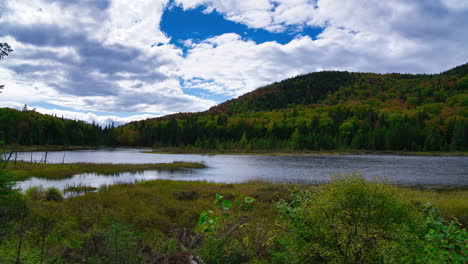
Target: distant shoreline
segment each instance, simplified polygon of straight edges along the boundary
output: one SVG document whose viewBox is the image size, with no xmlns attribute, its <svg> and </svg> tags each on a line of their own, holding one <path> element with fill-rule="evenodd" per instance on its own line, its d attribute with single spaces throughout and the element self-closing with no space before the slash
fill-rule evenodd
<svg viewBox="0 0 468 264">
<path fill-rule="evenodd" d="M 190 154 L 213 155 L 319 155 L 395 155 L 428 156 L 468 156 L 468 151 L 445 152 L 435 151 L 420 152 L 412 151 L 387 151 L 365 150 L 325 150 L 321 151 L 307 150 L 245 150 L 238 149 L 226 150 L 191 149 L 169 148 L 162 148 L 158 149 L 142 146 L 60 146 L 53 145 L 49 146 L 17 146 L 17 152 L 42 151 L 59 151 L 82 150 L 92 150 L 108 148 L 111 149 L 117 148 L 128 149 L 148 149 L 145 153 L 158 154 Z M 10 146 L 1 146 L 0 151 L 9 152 L 14 147 Z"/>
<path fill-rule="evenodd" d="M 202 150 L 198 149 L 194 150 L 186 150 L 175 148 L 165 148 L 163 149 L 158 149 L 146 152 L 146 153 L 157 154 L 190 154 L 213 155 L 314 155 L 318 156 L 325 155 L 329 156 L 330 155 L 401 155 L 424 156 L 468 156 L 468 152 L 423 152 L 401 151 L 384 151 L 362 150 L 337 150 L 315 151 L 311 151 L 303 150 L 305 151 L 266 150 Z"/>
</svg>

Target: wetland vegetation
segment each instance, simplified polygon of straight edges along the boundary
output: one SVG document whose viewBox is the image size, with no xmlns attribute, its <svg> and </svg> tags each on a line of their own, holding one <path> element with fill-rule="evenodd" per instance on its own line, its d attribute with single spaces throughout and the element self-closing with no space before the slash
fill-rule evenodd
<svg viewBox="0 0 468 264">
<path fill-rule="evenodd" d="M 158 163 L 146 164 L 117 164 L 87 163 L 49 164 L 30 162 L 18 162 L 12 163 L 8 166 L 9 173 L 14 176 L 18 180 L 25 180 L 31 177 L 34 177 L 48 179 L 59 179 L 68 178 L 78 174 L 87 173 L 97 173 L 107 175 L 111 175 L 126 172 L 139 172 L 149 170 L 172 171 L 186 169 L 204 168 L 206 167 L 203 163 L 187 162 Z"/>
<path fill-rule="evenodd" d="M 468 238 L 465 229 L 468 219 L 468 190 L 424 190 L 396 187 L 383 183 L 369 182 L 357 175 L 339 177 L 324 185 L 275 184 L 266 182 L 251 182 L 239 184 L 224 184 L 162 180 L 102 187 L 99 191 L 61 200 L 59 190 L 45 190 L 38 188 L 27 191 L 25 195 L 2 188 L 0 263 L 40 263 L 187 263 L 193 259 L 197 263 L 424 263 L 464 263 L 466 259 Z"/>
</svg>

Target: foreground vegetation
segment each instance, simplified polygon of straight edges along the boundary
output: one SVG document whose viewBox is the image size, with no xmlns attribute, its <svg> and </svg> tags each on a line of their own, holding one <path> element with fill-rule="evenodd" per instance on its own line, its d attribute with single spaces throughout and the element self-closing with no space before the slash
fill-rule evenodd
<svg viewBox="0 0 468 264">
<path fill-rule="evenodd" d="M 83 163 L 47 164 L 41 163 L 21 162 L 11 163 L 8 167 L 9 173 L 18 180 L 25 180 L 31 177 L 35 177 L 49 179 L 59 179 L 68 178 L 78 174 L 87 173 L 96 173 L 110 175 L 126 172 L 139 172 L 147 170 L 155 170 L 172 171 L 184 169 L 206 168 L 206 165 L 202 163 L 177 161 L 170 163 L 136 164 L 127 164 Z"/>
<path fill-rule="evenodd" d="M 161 180 L 104 187 L 97 192 L 62 200 L 57 190 L 36 188 L 29 190 L 24 196 L 12 191 L 1 200 L 3 204 L 0 214 L 0 263 L 41 263 L 187 263 L 192 260 L 196 263 L 442 263 L 464 263 L 467 259 L 467 234 L 461 225 L 468 222 L 468 190 L 447 191 L 407 189 L 380 183 L 368 182 L 355 175 L 338 178 L 322 186 L 276 184 L 263 182 L 252 182 L 240 184 L 223 184 Z M 443 219 L 460 218 L 451 222 Z"/>
</svg>

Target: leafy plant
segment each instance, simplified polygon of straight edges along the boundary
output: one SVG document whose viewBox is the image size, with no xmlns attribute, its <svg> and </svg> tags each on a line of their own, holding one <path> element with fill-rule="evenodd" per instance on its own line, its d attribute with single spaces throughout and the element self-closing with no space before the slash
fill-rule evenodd
<svg viewBox="0 0 468 264">
<path fill-rule="evenodd" d="M 425 242 L 424 249 L 425 263 L 468 263 L 468 233 L 456 219 L 449 222 L 444 221 L 440 216 L 440 211 L 430 203 L 425 205 L 424 210 L 423 210 L 426 215 L 425 223 L 427 228 L 427 232 L 424 236 Z"/>
<path fill-rule="evenodd" d="M 213 204 L 214 208 L 211 210 L 202 211 L 200 215 L 198 226 L 199 231 L 205 235 L 207 246 L 204 251 L 204 255 L 208 261 L 209 264 L 216 263 L 239 263 L 243 256 L 238 252 L 237 247 L 240 241 L 231 237 L 236 230 L 243 228 L 246 224 L 247 218 L 243 213 L 252 209 L 252 206 L 256 199 L 249 197 L 245 197 L 240 201 L 235 202 L 238 211 L 237 215 L 234 215 L 233 210 L 233 203 L 228 200 L 224 200 L 222 195 L 216 194 Z M 240 240 L 247 243 L 249 239 L 248 236 L 245 236 Z"/>
</svg>

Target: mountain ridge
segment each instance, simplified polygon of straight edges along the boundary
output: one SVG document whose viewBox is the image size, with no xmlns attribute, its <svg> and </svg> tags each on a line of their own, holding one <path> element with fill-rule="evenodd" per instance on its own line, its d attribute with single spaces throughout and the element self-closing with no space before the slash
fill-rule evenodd
<svg viewBox="0 0 468 264">
<path fill-rule="evenodd" d="M 177 148 L 188 151 L 199 150 L 280 150 L 342 150 L 355 149 L 378 150 L 437 151 L 467 151 L 468 146 L 468 63 L 438 74 L 384 74 L 329 71 L 306 74 L 268 85 L 213 107 L 204 112 L 190 113 L 179 113 L 151 119 L 136 121 L 117 127 L 100 128 L 94 124 L 90 125 L 28 111 L 0 110 L 0 140 L 8 144 L 14 144 L 20 131 L 24 136 L 19 143 L 25 145 L 42 145 L 46 144 L 67 145 L 144 146 L 159 148 Z"/>
<path fill-rule="evenodd" d="M 267 96 L 274 93 L 274 89 L 278 87 L 283 88 L 287 93 L 285 96 L 292 94 L 297 93 L 297 89 L 291 90 L 291 85 L 295 88 L 292 84 L 303 79 L 319 77 L 326 77 L 328 80 L 332 76 L 336 78 L 337 74 L 340 79 L 331 81 L 329 80 L 327 87 L 316 90 L 309 89 L 309 94 L 300 99 L 307 101 L 307 97 L 312 98 L 316 101 L 301 102 L 294 101 L 290 101 L 286 103 L 282 103 L 279 108 L 277 103 L 275 107 L 265 108 L 267 109 L 261 108 L 261 110 L 269 110 L 281 108 L 286 108 L 288 104 L 295 104 L 308 105 L 316 102 L 318 100 L 323 99 L 324 94 L 320 94 L 319 92 L 325 90 L 328 92 L 333 92 L 341 86 L 345 85 L 349 82 L 366 76 L 383 77 L 390 76 L 402 79 L 414 79 L 435 76 L 456 76 L 458 77 L 468 75 L 468 62 L 445 71 L 433 74 L 420 74 L 398 73 L 387 73 L 381 74 L 377 73 L 365 72 L 333 71 L 325 71 L 313 72 L 285 79 L 284 80 L 260 87 L 252 91 L 239 96 L 239 97 L 228 100 L 212 107 L 207 110 L 198 112 L 180 112 L 159 117 L 146 119 L 147 120 L 168 119 L 166 118 L 178 117 L 186 115 L 231 113 L 230 109 L 232 105 L 246 99 L 250 99 L 257 96 L 265 96 L 260 100 L 270 102 L 276 98 Z M 139 120 L 137 121 L 132 121 L 131 123 L 139 122 L 144 120 Z"/>
</svg>

